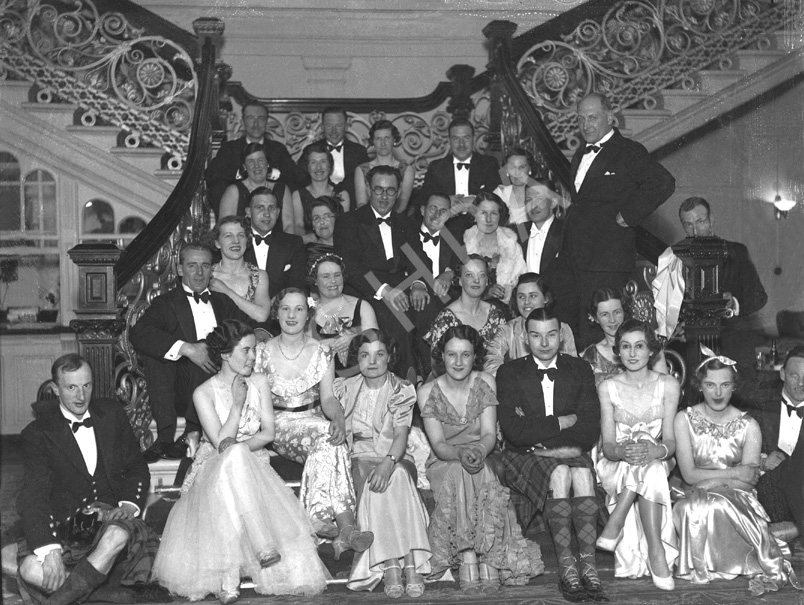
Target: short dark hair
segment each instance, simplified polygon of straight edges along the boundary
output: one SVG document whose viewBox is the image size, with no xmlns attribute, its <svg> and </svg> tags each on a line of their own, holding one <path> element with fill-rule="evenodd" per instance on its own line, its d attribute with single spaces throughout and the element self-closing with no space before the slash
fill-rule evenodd
<svg viewBox="0 0 804 605">
<path fill-rule="evenodd" d="M 511 159 L 509 158 L 517 156 L 520 157 L 525 157 L 529 167 L 532 169 L 536 167 L 536 163 L 534 158 L 532 154 L 528 151 L 521 147 L 515 146 L 504 156 L 504 165 Z"/>
<path fill-rule="evenodd" d="M 265 147 L 262 143 L 251 142 L 246 144 L 241 153 L 240 162 L 241 166 L 244 166 L 247 157 L 255 153 L 263 153 L 267 161 L 267 153 Z"/>
<path fill-rule="evenodd" d="M 619 349 L 622 337 L 626 333 L 641 332 L 644 334 L 650 354 L 649 359 L 649 365 L 653 363 L 662 349 L 662 345 L 649 323 L 634 319 L 626 319 L 619 327 L 615 335 L 614 354 L 617 359 L 619 359 Z"/>
<path fill-rule="evenodd" d="M 249 101 L 242 106 L 241 115 L 245 113 L 245 110 L 249 107 L 258 107 L 264 110 L 267 116 L 269 113 L 267 107 L 260 101 L 253 100 Z"/>
<path fill-rule="evenodd" d="M 334 170 L 334 160 L 327 147 L 327 144 L 325 140 L 319 140 L 305 147 L 300 158 L 299 159 L 298 164 L 303 170 L 309 174 L 309 161 L 312 153 L 321 153 L 326 155 L 327 161 L 329 167 L 330 173 Z"/>
<path fill-rule="evenodd" d="M 366 181 L 370 190 L 371 188 L 373 179 L 375 175 L 390 176 L 394 176 L 397 180 L 397 186 L 400 186 L 402 182 L 402 176 L 400 171 L 395 167 L 387 165 L 378 165 L 371 168 L 366 175 Z"/>
<path fill-rule="evenodd" d="M 278 310 L 282 300 L 289 294 L 301 294 L 305 299 L 305 303 L 307 306 L 307 323 L 312 318 L 315 312 L 315 308 L 311 307 L 307 299 L 309 294 L 306 291 L 296 287 L 288 287 L 281 290 L 272 301 L 269 318 L 274 319 L 278 319 Z"/>
<path fill-rule="evenodd" d="M 347 278 L 347 272 L 345 262 L 340 256 L 334 253 L 326 253 L 316 258 L 310 265 L 308 272 L 308 280 L 312 285 L 317 278 L 317 272 L 321 264 L 325 262 L 329 262 L 337 264 L 342 270 L 344 280 Z"/>
<path fill-rule="evenodd" d="M 436 361 L 443 363 L 443 356 L 447 343 L 453 339 L 468 340 L 472 345 L 475 357 L 473 365 L 473 369 L 478 371 L 483 369 L 486 353 L 485 345 L 483 340 L 476 329 L 467 324 L 461 324 L 448 328 L 442 335 L 437 344 L 438 358 Z"/>
<path fill-rule="evenodd" d="M 247 207 L 250 207 L 253 200 L 257 197 L 263 195 L 268 195 L 272 197 L 275 201 L 280 211 L 282 207 L 282 201 L 272 190 L 265 186 L 259 186 L 249 193 L 247 200 Z"/>
<path fill-rule="evenodd" d="M 186 252 L 193 250 L 198 251 L 205 251 L 210 254 L 211 258 L 213 255 L 213 250 L 205 243 L 201 241 L 197 240 L 191 240 L 191 241 L 184 243 L 181 247 L 179 254 L 179 264 L 183 263 Z"/>
<path fill-rule="evenodd" d="M 545 306 L 551 306 L 555 303 L 553 294 L 544 278 L 534 272 L 526 272 L 519 277 L 516 284 L 513 288 L 509 304 L 513 317 L 519 317 L 519 312 L 517 302 L 516 302 L 519 286 L 531 283 L 535 284 L 541 292 L 545 300 Z"/>
<path fill-rule="evenodd" d="M 357 335 L 349 344 L 347 360 L 347 366 L 351 367 L 358 365 L 358 357 L 359 351 L 362 345 L 377 342 L 382 343 L 385 347 L 389 357 L 388 366 L 391 367 L 395 366 L 398 359 L 398 347 L 396 341 L 387 333 L 378 329 L 370 328 Z"/>
<path fill-rule="evenodd" d="M 711 208 L 707 200 L 701 197 L 694 196 L 685 199 L 681 204 L 679 208 L 679 216 L 684 212 L 688 212 L 699 206 L 704 207 L 707 212 L 707 216 L 710 216 L 711 212 Z"/>
<path fill-rule="evenodd" d="M 304 218 L 305 228 L 308 232 L 312 230 L 312 212 L 315 207 L 326 207 L 337 217 L 343 213 L 343 208 L 339 199 L 332 196 L 320 196 L 304 206 Z"/>
<path fill-rule="evenodd" d="M 782 366 L 784 369 L 786 366 L 788 361 L 793 358 L 797 358 L 804 359 L 804 345 L 797 345 L 788 351 L 784 358 L 784 362 Z"/>
<path fill-rule="evenodd" d="M 219 240 L 221 227 L 227 224 L 236 224 L 243 228 L 247 236 L 250 234 L 250 225 L 248 220 L 246 217 L 237 215 L 229 215 L 219 219 L 212 231 L 212 236 L 213 240 Z"/>
<path fill-rule="evenodd" d="M 451 205 L 451 200 L 450 195 L 445 192 L 441 191 L 435 191 L 429 194 L 422 207 L 426 207 L 426 206 L 433 197 L 437 197 L 446 200 L 448 203 L 448 205 Z"/>
<path fill-rule="evenodd" d="M 533 321 L 549 321 L 556 320 L 560 330 L 561 322 L 551 307 L 546 306 L 544 307 L 532 310 L 527 317 L 525 322 L 526 332 L 528 331 L 528 322 Z"/>
<path fill-rule="evenodd" d="M 500 218 L 498 227 L 502 227 L 508 225 L 510 218 L 510 212 L 506 203 L 495 193 L 483 190 L 479 192 L 475 197 L 472 204 L 477 207 L 484 201 L 489 201 L 497 204 L 499 211 Z"/>
<path fill-rule="evenodd" d="M 76 353 L 70 353 L 61 356 L 54 361 L 51 368 L 51 377 L 54 384 L 58 385 L 58 382 L 61 375 L 67 372 L 75 372 L 85 365 L 89 367 L 88 363 L 83 357 Z"/>
<path fill-rule="evenodd" d="M 207 335 L 206 340 L 207 348 L 210 359 L 215 365 L 220 366 L 222 361 L 222 354 L 230 354 L 241 340 L 245 337 L 254 334 L 254 329 L 245 323 L 235 319 L 224 319 L 212 332 Z"/>
<path fill-rule="evenodd" d="M 399 144 L 401 140 L 401 136 L 399 131 L 395 125 L 389 120 L 385 119 L 381 119 L 374 123 L 369 130 L 369 141 L 372 141 L 375 133 L 379 130 L 390 130 L 391 132 L 393 141 L 395 145 Z"/>
<path fill-rule="evenodd" d="M 334 106 L 328 106 L 324 108 L 321 114 L 322 120 L 326 115 L 333 114 L 339 114 L 343 115 L 344 119 L 348 120 L 348 116 L 346 110 L 342 106 L 338 106 L 332 105 Z"/>
<path fill-rule="evenodd" d="M 588 312 L 589 318 L 592 323 L 595 323 L 595 319 L 598 309 L 598 304 L 611 300 L 619 300 L 625 313 L 626 309 L 626 296 L 622 291 L 609 287 L 603 287 L 594 292 L 588 304 Z"/>
<path fill-rule="evenodd" d="M 474 127 L 471 121 L 464 117 L 456 117 L 449 123 L 448 128 L 448 135 L 451 133 L 452 129 L 457 127 L 464 126 L 468 126 L 471 130 L 473 136 L 474 134 Z"/>
<path fill-rule="evenodd" d="M 703 382 L 709 370 L 713 371 L 723 369 L 729 369 L 732 374 L 732 379 L 735 385 L 734 390 L 738 390 L 741 383 L 739 375 L 735 366 L 725 364 L 716 358 L 712 358 L 698 368 L 697 368 L 691 379 L 691 384 L 696 390 L 701 391 Z"/>
</svg>

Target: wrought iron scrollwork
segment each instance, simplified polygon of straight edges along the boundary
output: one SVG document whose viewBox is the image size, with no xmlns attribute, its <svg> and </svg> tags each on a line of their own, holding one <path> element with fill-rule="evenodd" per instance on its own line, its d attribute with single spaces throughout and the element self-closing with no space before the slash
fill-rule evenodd
<svg viewBox="0 0 804 605">
<path fill-rule="evenodd" d="M 143 35 L 143 30 L 135 28 L 118 12 L 99 13 L 92 0 L 76 0 L 70 3 L 35 0 L 0 0 L 0 65 L 4 73 L 33 81 L 50 93 L 48 97 L 79 105 L 104 121 L 136 134 L 145 142 L 163 149 L 182 160 L 186 156 L 198 82 L 192 59 L 180 46 L 165 38 Z"/>
</svg>

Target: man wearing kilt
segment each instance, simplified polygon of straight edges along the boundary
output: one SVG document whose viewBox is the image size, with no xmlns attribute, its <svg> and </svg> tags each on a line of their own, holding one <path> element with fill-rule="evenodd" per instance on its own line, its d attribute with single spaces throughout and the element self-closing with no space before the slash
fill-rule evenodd
<svg viewBox="0 0 804 605">
<path fill-rule="evenodd" d="M 53 386 L 59 401 L 42 401 L 35 404 L 36 419 L 22 431 L 24 483 L 17 502 L 25 537 L 18 543 L 19 582 L 24 601 L 57 605 L 86 600 L 127 603 L 149 599 L 153 587 L 146 586 L 159 538 L 138 516 L 145 503 L 151 477 L 121 403 L 109 400 L 91 400 L 92 372 L 86 361 L 76 353 L 57 358 L 52 367 Z M 122 586 L 136 584 L 147 590 L 134 590 Z"/>
<path fill-rule="evenodd" d="M 503 364 L 497 374 L 499 408 L 498 417 L 504 443 L 502 454 L 505 485 L 526 498 L 535 510 L 542 512 L 552 535 L 559 566 L 559 588 L 566 601 L 577 602 L 590 600 L 608 602 L 597 572 L 595 556 L 599 507 L 595 494 L 596 479 L 589 451 L 597 442 L 600 431 L 600 413 L 593 373 L 588 363 L 578 358 L 558 353 L 560 345 L 560 323 L 551 309 L 543 308 L 531 312 L 526 322 L 531 355 Z M 578 547 L 577 556 L 572 547 L 573 529 Z M 524 529 L 531 519 L 519 519 Z"/>
</svg>

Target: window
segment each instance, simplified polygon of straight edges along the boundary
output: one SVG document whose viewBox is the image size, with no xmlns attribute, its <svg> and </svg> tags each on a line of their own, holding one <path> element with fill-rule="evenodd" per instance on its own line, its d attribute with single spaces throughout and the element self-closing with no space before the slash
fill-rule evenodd
<svg viewBox="0 0 804 605">
<path fill-rule="evenodd" d="M 15 156 L 6 152 L 0 152 L 0 231 L 20 231 L 21 223 L 20 166 Z"/>
<path fill-rule="evenodd" d="M 56 182 L 50 173 L 42 170 L 34 170 L 25 177 L 24 192 L 25 223 L 23 230 L 27 231 L 56 234 L 57 230 L 56 201 Z"/>
<path fill-rule="evenodd" d="M 114 211 L 111 205 L 107 202 L 95 199 L 86 203 L 83 210 L 82 229 L 82 234 L 107 234 L 114 233 L 115 227 Z"/>
</svg>

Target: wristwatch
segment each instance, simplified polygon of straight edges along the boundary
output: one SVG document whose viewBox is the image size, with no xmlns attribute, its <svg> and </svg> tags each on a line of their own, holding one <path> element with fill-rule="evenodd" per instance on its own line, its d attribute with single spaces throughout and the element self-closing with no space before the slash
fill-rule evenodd
<svg viewBox="0 0 804 605">
<path fill-rule="evenodd" d="M 397 461 L 397 460 L 395 456 L 389 453 L 389 454 L 386 455 L 386 457 L 389 457 L 395 465 Z"/>
</svg>

